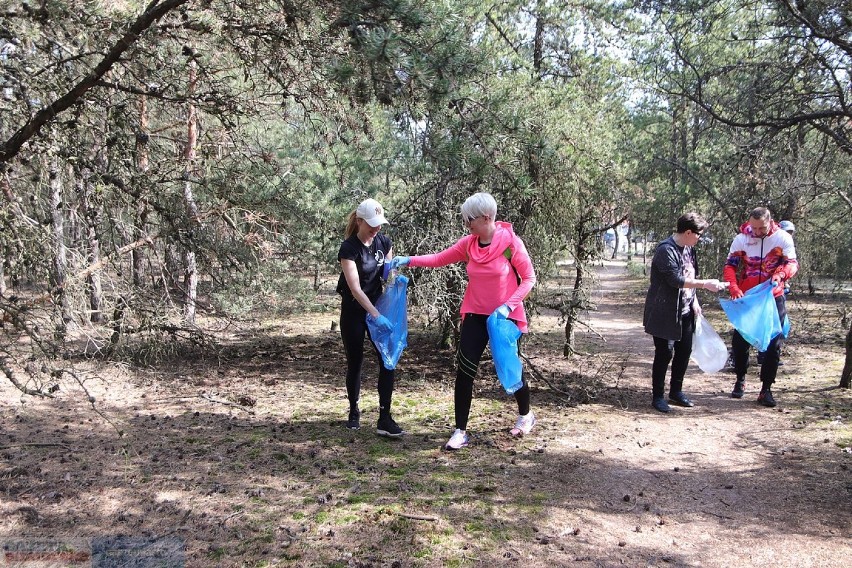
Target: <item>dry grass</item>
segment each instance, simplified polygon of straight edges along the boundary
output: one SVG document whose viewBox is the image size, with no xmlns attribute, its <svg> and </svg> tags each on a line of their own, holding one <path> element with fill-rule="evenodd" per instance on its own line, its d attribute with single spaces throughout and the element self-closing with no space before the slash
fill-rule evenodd
<svg viewBox="0 0 852 568">
<path fill-rule="evenodd" d="M 612 266 L 604 274 L 591 324 L 596 332 L 581 335 L 582 356 L 570 361 L 561 357 L 562 330 L 555 315 L 538 314 L 525 352 L 547 381 L 533 383 L 533 407 L 540 421 L 532 436 L 514 441 L 507 433 L 515 418 L 514 400 L 500 392 L 490 364 L 482 365 L 469 426 L 474 443 L 467 449 L 453 454 L 440 449 L 452 430 L 452 357 L 422 331 L 414 333 L 399 369 L 394 404 L 395 418 L 410 432 L 402 441 L 376 438 L 371 427 L 376 417 L 375 370 L 365 370 L 362 430 L 353 433 L 342 428 L 346 407 L 339 335 L 330 329 L 335 313 L 253 325 L 224 338 L 216 355 L 175 358 L 149 367 L 83 362 L 77 364 L 96 400 L 97 414 L 72 384 L 63 384 L 55 401 L 22 398 L 4 383 L 0 419 L 0 535 L 10 538 L 43 538 L 86 546 L 93 539 L 112 534 L 184 542 L 186 566 L 695 566 L 841 566 L 850 559 L 852 394 L 835 389 L 843 359 L 840 342 L 817 343 L 803 330 L 815 328 L 801 314 L 812 313 L 822 326 L 833 304 L 791 302 L 791 313 L 803 331 L 787 347 L 777 390 L 778 410 L 755 406 L 754 378 L 743 401 L 728 398 L 732 376 L 689 371 L 686 388 L 699 405 L 664 416 L 649 409 L 650 339 L 640 331 L 643 284 Z"/>
</svg>

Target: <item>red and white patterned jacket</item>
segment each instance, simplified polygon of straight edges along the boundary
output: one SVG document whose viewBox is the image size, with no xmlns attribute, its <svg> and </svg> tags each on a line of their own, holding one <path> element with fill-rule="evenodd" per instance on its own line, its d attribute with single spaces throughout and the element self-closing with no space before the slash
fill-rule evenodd
<svg viewBox="0 0 852 568">
<path fill-rule="evenodd" d="M 788 233 L 780 229 L 776 222 L 772 221 L 767 235 L 762 238 L 755 237 L 748 222 L 740 226 L 740 233 L 733 239 L 723 272 L 723 279 L 730 283 L 732 293 L 737 287 L 744 292 L 755 286 L 772 278 L 773 274 L 780 273 L 785 282 L 794 276 L 798 271 L 798 264 L 793 239 Z M 784 285 L 773 288 L 774 297 L 784 294 Z"/>
</svg>

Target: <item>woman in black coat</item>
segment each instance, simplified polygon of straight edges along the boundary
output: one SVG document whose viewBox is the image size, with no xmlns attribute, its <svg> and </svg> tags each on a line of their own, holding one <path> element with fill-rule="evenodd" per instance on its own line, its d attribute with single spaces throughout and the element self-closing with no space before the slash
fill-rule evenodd
<svg viewBox="0 0 852 568">
<path fill-rule="evenodd" d="M 664 397 L 666 372 L 671 362 L 671 377 L 668 402 L 685 407 L 693 407 L 693 403 L 682 391 L 683 382 L 692 349 L 692 342 L 697 317 L 701 317 L 701 309 L 694 290 L 700 288 L 716 292 L 725 288 L 728 284 L 717 279 L 697 280 L 698 268 L 693 248 L 698 242 L 703 231 L 708 227 L 708 223 L 697 213 L 689 212 L 678 218 L 676 232 L 657 245 L 652 262 L 649 287 L 646 299 L 643 323 L 645 332 L 653 336 L 655 351 L 652 373 L 653 408 L 667 414 L 671 409 Z"/>
</svg>

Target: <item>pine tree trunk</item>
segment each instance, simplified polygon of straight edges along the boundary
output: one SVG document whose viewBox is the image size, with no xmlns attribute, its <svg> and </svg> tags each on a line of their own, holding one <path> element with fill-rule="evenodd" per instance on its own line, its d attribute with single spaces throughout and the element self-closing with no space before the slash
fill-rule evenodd
<svg viewBox="0 0 852 568">
<path fill-rule="evenodd" d="M 846 389 L 852 388 L 852 323 L 850 323 L 850 328 L 845 341 L 845 362 L 841 377 L 840 385 L 839 386 Z"/>
<path fill-rule="evenodd" d="M 186 212 L 189 222 L 189 226 L 195 228 L 198 223 L 198 209 L 193 195 L 191 179 L 194 173 L 194 162 L 196 158 L 196 148 L 198 132 L 197 115 L 196 107 L 189 102 L 187 121 L 187 142 L 185 152 L 185 178 L 183 192 L 183 198 Z M 196 255 L 194 251 L 192 230 L 190 230 L 184 252 L 184 323 L 191 325 L 195 324 L 198 278 Z M 193 60 L 189 66 L 189 85 L 188 92 L 191 96 L 195 91 L 197 80 L 197 66 Z"/>
<path fill-rule="evenodd" d="M 101 210 L 94 200 L 90 171 L 84 170 L 79 181 L 79 192 L 82 210 L 84 214 L 84 224 L 85 240 L 88 252 L 87 257 L 88 266 L 97 265 L 101 261 L 100 250 L 100 243 L 97 228 L 101 218 Z M 103 296 L 100 270 L 93 270 L 86 279 L 88 289 L 90 310 L 90 321 L 97 323 L 103 321 L 102 307 Z"/>
<path fill-rule="evenodd" d="M 634 231 L 632 223 L 628 223 L 628 229 L 626 235 L 626 241 L 627 261 L 632 262 L 634 252 L 631 248 L 631 244 L 633 243 L 633 233 Z"/>
<path fill-rule="evenodd" d="M 582 310 L 584 304 L 583 300 L 585 281 L 585 260 L 580 260 L 582 253 L 578 253 L 575 257 L 576 267 L 575 283 L 572 292 L 572 297 L 568 308 L 565 313 L 565 342 L 563 348 L 563 357 L 570 357 L 576 353 L 575 337 L 575 331 L 576 323 Z M 581 244 L 578 248 L 581 252 L 583 248 Z"/>
<path fill-rule="evenodd" d="M 574 355 L 575 351 L 575 337 L 574 328 L 575 310 L 571 309 L 566 315 L 566 322 L 564 330 L 565 334 L 565 342 L 563 346 L 563 357 L 570 357 Z"/>
<path fill-rule="evenodd" d="M 149 152 L 148 139 L 149 141 L 147 102 L 144 96 L 140 98 L 139 111 L 139 128 L 136 134 L 136 171 L 141 174 L 140 179 L 145 179 L 144 174 L 149 170 Z M 143 288 L 145 281 L 145 252 L 143 247 L 136 247 L 131 253 L 131 268 L 133 285 L 138 288 Z M 139 241 L 147 231 L 147 217 L 148 211 L 147 202 L 143 197 L 136 203 L 136 218 L 133 230 L 133 241 Z M 144 196 L 144 191 L 140 191 L 140 195 Z"/>
<path fill-rule="evenodd" d="M 54 300 L 60 308 L 61 322 L 56 329 L 59 334 L 64 335 L 64 327 L 66 322 L 70 321 L 70 317 L 67 293 L 65 289 L 67 278 L 67 249 L 65 241 L 65 229 L 63 207 L 63 189 L 61 172 L 57 157 L 51 157 L 48 168 L 50 196 L 49 201 L 51 220 L 51 231 L 53 243 L 53 259 L 50 280 Z"/>
<path fill-rule="evenodd" d="M 0 188 L 6 200 L 9 204 L 10 210 L 16 214 L 20 214 L 20 207 L 16 198 L 13 194 L 9 183 L 8 172 L 5 172 L 0 179 Z M 7 288 L 5 278 L 5 265 L 9 258 L 7 250 L 1 251 L 3 252 L 2 261 L 0 261 L 0 295 L 5 295 Z"/>
</svg>

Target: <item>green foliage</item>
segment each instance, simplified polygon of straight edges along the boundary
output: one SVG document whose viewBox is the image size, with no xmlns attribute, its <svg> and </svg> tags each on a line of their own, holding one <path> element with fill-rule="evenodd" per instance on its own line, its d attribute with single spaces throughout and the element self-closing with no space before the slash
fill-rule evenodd
<svg viewBox="0 0 852 568">
<path fill-rule="evenodd" d="M 37 10 L 24 5 L 9 8 L 0 31 L 0 55 L 3 61 L 0 134 L 3 193 L 16 206 L 4 211 L 1 247 L 7 262 L 1 277 L 42 288 L 53 282 L 63 307 L 50 317 L 85 320 L 87 294 L 95 294 L 89 265 L 111 285 L 98 290 L 101 314 L 115 318 L 93 344 L 114 346 L 121 334 L 172 329 L 182 324 L 175 304 L 196 302 L 186 284 L 194 271 L 213 286 L 207 291 L 214 306 L 233 316 L 259 309 L 309 309 L 342 237 L 344 217 L 362 197 L 388 188 L 385 172 L 394 155 L 375 162 L 370 129 L 373 99 L 384 105 L 430 89 L 431 71 L 416 73 L 421 44 L 416 35 L 427 25 L 427 7 L 404 2 L 293 5 L 275 0 L 190 4 L 175 0 L 147 7 L 163 11 L 147 22 L 139 4 L 119 7 L 68 0 L 43 4 Z M 335 69 L 347 67 L 372 87 L 370 95 L 359 103 L 347 98 L 347 76 L 335 83 Z M 43 128 L 28 129 L 32 117 L 50 104 L 59 109 Z M 200 125 L 192 148 L 187 148 L 191 126 Z M 122 37 L 128 28 L 145 21 L 133 36 Z"/>
<path fill-rule="evenodd" d="M 569 320 L 588 307 L 586 267 L 601 254 L 601 232 L 624 219 L 653 242 L 668 234 L 678 214 L 694 208 L 711 220 L 713 241 L 702 246 L 702 272 L 717 276 L 731 239 L 750 208 L 762 204 L 796 223 L 803 277 L 838 282 L 850 277 L 849 238 L 841 220 L 849 213 L 850 119 L 848 104 L 849 28 L 837 0 L 806 3 L 676 2 L 508 2 L 496 4 L 393 1 L 295 4 L 281 0 L 101 4 L 74 0 L 10 6 L 0 27 L 0 162 L 6 207 L 0 219 L 5 280 L 40 292 L 52 286 L 57 308 L 42 311 L 39 328 L 61 329 L 98 311 L 104 325 L 93 343 L 112 346 L 127 332 L 174 338 L 183 305 L 195 304 L 186 285 L 196 269 L 210 305 L 228 316 L 243 317 L 256 310 L 315 310 L 313 295 L 338 268 L 336 254 L 348 214 L 365 196 L 380 198 L 388 210 L 397 254 L 438 252 L 464 234 L 457 208 L 474 191 L 489 191 L 526 243 L 541 281 L 556 272 L 556 262 L 569 256 L 577 273 L 575 298 L 552 299 L 534 294 L 530 302 L 556 306 Z M 459 266 L 436 271 L 415 271 L 411 297 L 451 344 L 466 278 Z M 187 147 L 192 123 L 199 127 L 193 148 Z M 44 125 L 31 122 L 54 108 Z M 123 34 L 145 21 L 132 37 Z M 148 9 L 163 11 L 147 21 Z"/>
<path fill-rule="evenodd" d="M 810 3 L 803 14 L 792 4 L 763 2 L 759 8 L 734 1 L 688 3 L 693 13 L 685 12 L 683 2 L 641 2 L 643 32 L 634 39 L 638 78 L 657 90 L 644 90 L 633 112 L 637 136 L 630 148 L 638 160 L 637 182 L 643 189 L 644 198 L 635 209 L 638 223 L 659 238 L 668 234 L 678 214 L 695 209 L 712 222 L 713 243 L 706 245 L 700 259 L 704 274 L 718 275 L 729 244 L 750 209 L 761 204 L 769 207 L 776 220 L 789 219 L 797 223 L 797 246 L 803 270 L 834 274 L 834 254 L 821 254 L 821 242 L 844 242 L 845 228 L 835 222 L 837 211 L 850 211 L 848 171 L 852 154 L 848 106 L 844 104 L 842 67 L 848 67 L 849 54 L 837 40 L 848 34 L 848 24 L 831 18 L 837 7 L 836 2 Z M 808 234 L 812 223 L 828 232 Z"/>
<path fill-rule="evenodd" d="M 306 311 L 324 311 L 325 305 L 315 303 L 316 293 L 310 282 L 303 278 L 287 261 L 271 259 L 263 263 L 255 269 L 243 274 L 243 278 L 236 278 L 223 285 L 215 286 L 210 293 L 211 299 L 216 310 L 230 317 L 252 317 L 259 313 L 277 314 L 298 313 Z"/>
</svg>

